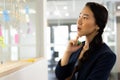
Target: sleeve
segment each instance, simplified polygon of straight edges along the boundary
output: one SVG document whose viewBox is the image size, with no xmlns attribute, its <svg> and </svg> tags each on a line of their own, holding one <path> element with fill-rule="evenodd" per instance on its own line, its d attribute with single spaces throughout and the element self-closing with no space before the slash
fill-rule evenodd
<svg viewBox="0 0 120 80">
<path fill-rule="evenodd" d="M 89 74 L 86 80 L 108 80 L 108 79 L 110 72 L 116 61 L 116 55 L 112 53 L 108 54 L 110 53 L 106 53 L 103 55 L 99 57 L 101 58 L 99 58 L 94 66 L 94 67 L 90 73 L 90 76 Z"/>
<path fill-rule="evenodd" d="M 75 63 L 69 63 L 68 65 L 62 66 L 61 66 L 60 62 L 61 64 L 61 60 L 60 60 L 57 65 L 55 70 L 55 74 L 58 80 L 64 80 L 71 75 L 73 70 L 74 64 Z"/>
</svg>

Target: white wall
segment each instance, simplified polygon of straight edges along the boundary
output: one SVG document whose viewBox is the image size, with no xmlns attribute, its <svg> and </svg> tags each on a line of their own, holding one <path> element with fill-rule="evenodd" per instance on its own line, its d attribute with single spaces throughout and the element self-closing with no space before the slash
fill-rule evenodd
<svg viewBox="0 0 120 80">
<path fill-rule="evenodd" d="M 22 69 L 12 73 L 6 76 L 2 77 L 0 77 L 0 80 L 48 80 L 48 76 L 47 65 L 47 60 L 45 59 L 41 59 L 41 60 L 30 65 Z"/>
</svg>

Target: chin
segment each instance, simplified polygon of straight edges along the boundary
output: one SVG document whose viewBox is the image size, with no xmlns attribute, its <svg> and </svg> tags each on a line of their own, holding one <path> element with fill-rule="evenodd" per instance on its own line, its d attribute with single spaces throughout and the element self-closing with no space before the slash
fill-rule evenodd
<svg viewBox="0 0 120 80">
<path fill-rule="evenodd" d="M 85 36 L 85 35 L 80 34 L 76 34 L 80 37 Z"/>
</svg>

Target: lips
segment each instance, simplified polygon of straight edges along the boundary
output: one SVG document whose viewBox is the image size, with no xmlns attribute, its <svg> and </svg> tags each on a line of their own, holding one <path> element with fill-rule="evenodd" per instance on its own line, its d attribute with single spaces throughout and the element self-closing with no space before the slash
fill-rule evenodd
<svg viewBox="0 0 120 80">
<path fill-rule="evenodd" d="M 79 27 L 77 27 L 77 30 L 80 31 L 82 29 Z"/>
</svg>

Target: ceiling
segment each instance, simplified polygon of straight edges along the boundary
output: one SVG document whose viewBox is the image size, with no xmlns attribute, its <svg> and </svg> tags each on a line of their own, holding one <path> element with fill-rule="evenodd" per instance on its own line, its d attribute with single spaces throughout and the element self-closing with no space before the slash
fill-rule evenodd
<svg viewBox="0 0 120 80">
<path fill-rule="evenodd" d="M 89 0 L 48 0 L 47 3 L 47 14 L 46 12 L 48 19 L 59 19 L 57 18 L 62 19 L 72 19 L 77 18 L 81 10 L 84 6 L 84 4 Z M 100 2 L 101 4 L 102 0 L 90 0 L 93 1 Z"/>
<path fill-rule="evenodd" d="M 64 20 L 62 21 L 67 20 L 76 20 L 79 15 L 80 12 L 84 6 L 86 2 L 90 1 L 91 2 L 95 2 L 102 3 L 104 6 L 104 3 L 109 1 L 116 2 L 116 5 L 119 6 L 120 4 L 119 0 L 47 0 L 47 4 L 46 7 L 47 5 L 46 14 L 48 20 Z M 33 2 L 37 1 L 35 0 L 0 0 L 0 10 L 2 11 L 5 7 L 7 5 L 6 9 L 7 7 L 8 11 L 10 7 L 8 7 L 12 5 L 10 4 L 14 4 L 16 9 L 17 9 L 17 5 L 22 4 L 20 3 L 24 4 L 28 4 L 32 5 L 29 7 L 33 9 L 35 8 L 35 3 L 33 6 Z M 120 13 L 119 11 L 118 13 L 117 11 L 117 15 L 120 15 L 119 13 Z M 25 8 L 22 6 L 24 6 L 26 5 L 21 5 L 21 7 Z"/>
<path fill-rule="evenodd" d="M 79 15 L 80 12 L 84 6 L 85 3 L 89 1 L 87 0 L 47 0 L 47 9 L 46 14 L 48 19 L 51 20 L 52 20 L 56 19 L 54 20 L 59 19 L 76 19 Z M 105 2 L 111 2 L 109 1 L 116 2 L 117 2 L 118 4 L 119 0 L 90 0 L 90 2 L 96 2 L 100 3 L 104 5 Z"/>
</svg>

